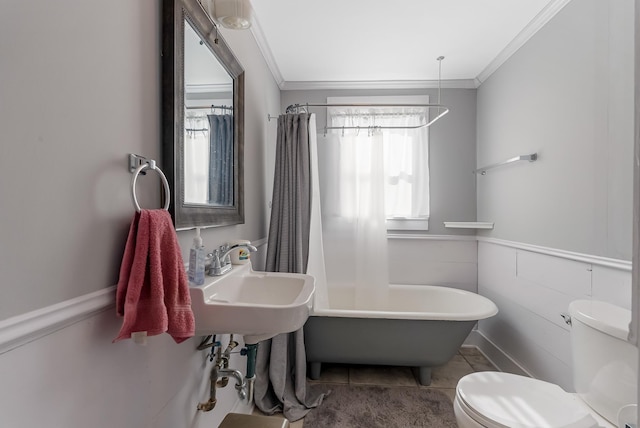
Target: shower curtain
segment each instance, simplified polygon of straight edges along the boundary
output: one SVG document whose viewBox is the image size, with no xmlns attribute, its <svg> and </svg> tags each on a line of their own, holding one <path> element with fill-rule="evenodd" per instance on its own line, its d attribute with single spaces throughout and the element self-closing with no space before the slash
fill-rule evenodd
<svg viewBox="0 0 640 428">
<path fill-rule="evenodd" d="M 322 225 L 327 283 L 332 286 L 352 288 L 354 299 L 352 305 L 355 309 L 382 310 L 386 307 L 389 280 L 388 274 L 387 238 L 385 207 L 385 174 L 383 140 L 381 130 L 341 130 L 319 138 L 320 174 L 322 201 Z M 338 121 L 331 122 L 331 126 L 359 126 L 359 116 L 346 114 L 339 116 Z"/>
<path fill-rule="evenodd" d="M 313 201 L 312 196 L 320 194 L 317 185 L 317 170 L 311 164 L 315 157 L 315 116 L 304 113 L 281 115 L 278 120 L 278 127 L 272 208 L 268 239 L 266 271 L 313 274 L 316 279 L 316 289 L 324 273 L 324 269 L 319 228 L 320 222 L 318 200 Z M 316 407 L 322 402 L 324 394 L 308 395 L 306 387 L 306 359 L 303 328 L 295 332 L 276 336 L 259 344 L 256 365 L 256 376 L 254 402 L 261 411 L 269 415 L 281 411 L 287 419 L 294 421 L 303 418 L 311 408 Z"/>
<path fill-rule="evenodd" d="M 217 115 L 217 114 L 208 115 L 209 125 L 209 142 L 210 146 L 209 155 L 209 182 L 208 203 L 219 206 L 228 206 L 233 205 L 234 188 L 233 177 L 234 142 L 233 135 L 233 116 L 228 114 Z"/>
</svg>

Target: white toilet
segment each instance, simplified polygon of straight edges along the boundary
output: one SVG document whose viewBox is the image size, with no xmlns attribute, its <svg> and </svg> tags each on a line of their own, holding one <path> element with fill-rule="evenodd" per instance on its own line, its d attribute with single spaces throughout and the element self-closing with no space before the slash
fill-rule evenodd
<svg viewBox="0 0 640 428">
<path fill-rule="evenodd" d="M 523 376 L 499 372 L 478 372 L 465 376 L 458 382 L 454 404 L 455 414 L 459 428 L 561 428 L 579 428 L 612 427 L 625 428 L 625 424 L 636 425 L 637 383 L 638 350 L 627 341 L 631 312 L 605 302 L 585 300 L 571 302 L 569 309 L 571 320 L 571 340 L 575 394 L 570 394 L 557 385 Z"/>
</svg>

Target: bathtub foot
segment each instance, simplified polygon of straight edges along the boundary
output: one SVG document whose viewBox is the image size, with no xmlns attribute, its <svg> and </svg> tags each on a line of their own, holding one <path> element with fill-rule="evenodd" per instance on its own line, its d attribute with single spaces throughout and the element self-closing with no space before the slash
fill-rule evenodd
<svg viewBox="0 0 640 428">
<path fill-rule="evenodd" d="M 320 362 L 310 362 L 310 370 L 309 377 L 313 380 L 318 380 L 320 377 L 321 371 L 321 367 L 322 363 Z"/>
<path fill-rule="evenodd" d="M 414 373 L 417 377 L 420 384 L 421 385 L 425 386 L 429 386 L 431 383 L 431 367 L 416 367 L 418 368 L 414 368 Z"/>
</svg>

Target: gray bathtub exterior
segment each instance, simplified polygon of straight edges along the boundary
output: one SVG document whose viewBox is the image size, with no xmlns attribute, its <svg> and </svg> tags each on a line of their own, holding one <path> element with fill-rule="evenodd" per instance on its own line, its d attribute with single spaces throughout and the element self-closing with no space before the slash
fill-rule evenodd
<svg viewBox="0 0 640 428">
<path fill-rule="evenodd" d="M 407 366 L 415 368 L 421 385 L 431 384 L 431 369 L 446 364 L 455 354 L 473 328 L 477 321 L 420 320 L 406 319 L 362 318 L 327 316 L 310 316 L 304 327 L 306 358 L 310 366 L 309 377 L 315 380 L 320 377 L 322 363 L 339 363 Z"/>
</svg>

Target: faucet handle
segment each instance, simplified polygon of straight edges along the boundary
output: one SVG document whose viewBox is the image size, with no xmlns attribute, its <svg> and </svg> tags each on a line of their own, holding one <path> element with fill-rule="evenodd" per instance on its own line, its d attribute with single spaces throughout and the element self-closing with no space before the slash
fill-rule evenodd
<svg viewBox="0 0 640 428">
<path fill-rule="evenodd" d="M 230 248 L 229 244 L 222 244 L 219 249 L 220 251 L 220 257 L 224 258 L 220 260 L 222 266 L 232 263 L 229 255 L 228 252 Z"/>
<path fill-rule="evenodd" d="M 220 250 L 216 249 L 212 251 L 212 262 L 211 267 L 214 268 L 212 267 L 220 268 L 221 266 L 220 254 Z"/>
</svg>

